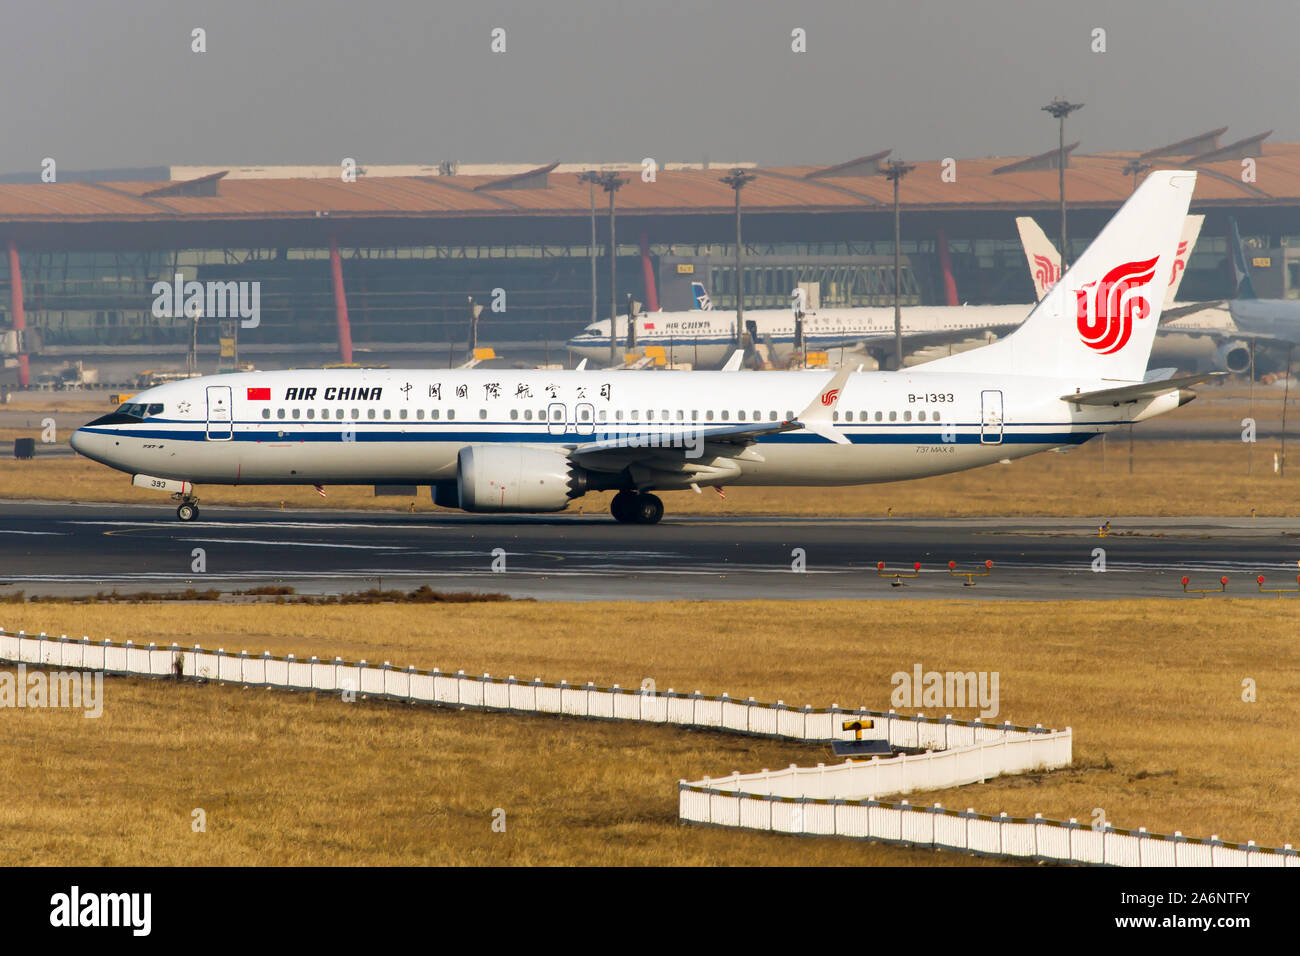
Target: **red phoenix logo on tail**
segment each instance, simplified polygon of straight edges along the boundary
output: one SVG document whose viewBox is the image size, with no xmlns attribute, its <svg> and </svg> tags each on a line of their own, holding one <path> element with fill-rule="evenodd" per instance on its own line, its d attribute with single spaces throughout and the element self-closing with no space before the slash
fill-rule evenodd
<svg viewBox="0 0 1300 956">
<path fill-rule="evenodd" d="M 1035 281 L 1045 290 L 1049 288 L 1060 278 L 1058 264 L 1042 254 L 1034 254 Z"/>
<path fill-rule="evenodd" d="M 1175 261 L 1171 270 L 1169 285 L 1173 285 L 1180 272 L 1186 268 L 1187 249 L 1188 243 L 1185 241 L 1180 241 L 1176 254 Z"/>
<path fill-rule="evenodd" d="M 1084 344 L 1102 354 L 1111 354 L 1123 348 L 1129 340 L 1135 319 L 1140 320 L 1150 314 L 1151 305 L 1138 291 L 1152 280 L 1158 256 L 1150 259 L 1125 263 L 1113 269 L 1100 280 L 1100 284 L 1093 282 L 1076 291 L 1076 306 L 1077 328 Z"/>
</svg>

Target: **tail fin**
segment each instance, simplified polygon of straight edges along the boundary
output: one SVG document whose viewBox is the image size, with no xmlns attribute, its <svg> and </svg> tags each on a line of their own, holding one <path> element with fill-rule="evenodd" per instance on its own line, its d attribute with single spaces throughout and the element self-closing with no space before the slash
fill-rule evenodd
<svg viewBox="0 0 1300 956">
<path fill-rule="evenodd" d="M 1257 296 L 1247 263 L 1244 246 L 1235 217 L 1229 217 L 1231 236 L 1231 258 L 1236 286 L 1235 298 L 1242 299 L 1255 299 Z"/>
<path fill-rule="evenodd" d="M 1205 217 L 1201 215 L 1190 215 L 1185 218 L 1169 280 L 1163 305 L 1166 309 L 1170 308 L 1175 300 L 1182 280 L 1185 274 L 1187 262 L 1194 250 Z"/>
<path fill-rule="evenodd" d="M 1027 217 L 1017 217 L 1016 223 L 1029 268 L 1034 284 L 1037 301 L 1041 301 L 1060 278 L 1060 257 L 1059 253 L 1033 218 Z"/>
<path fill-rule="evenodd" d="M 1142 381 L 1163 306 L 1164 293 L 1196 180 L 1195 171 L 1152 171 L 1086 250 L 1016 331 L 990 345 L 928 363 L 926 369 L 1134 381 Z"/>
<path fill-rule="evenodd" d="M 698 281 L 693 281 L 691 284 L 693 301 L 695 310 L 712 311 L 712 303 L 703 283 Z"/>
</svg>

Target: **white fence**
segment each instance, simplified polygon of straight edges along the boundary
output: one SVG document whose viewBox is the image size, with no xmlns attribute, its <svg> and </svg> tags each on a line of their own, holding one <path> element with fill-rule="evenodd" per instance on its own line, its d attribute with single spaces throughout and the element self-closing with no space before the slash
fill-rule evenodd
<svg viewBox="0 0 1300 956">
<path fill-rule="evenodd" d="M 855 737 L 841 725 L 851 718 L 870 717 L 876 726 L 862 732 L 863 738 L 888 740 L 895 747 L 931 750 L 919 755 L 747 774 L 679 784 L 679 820 L 693 823 L 796 834 L 840 836 L 1006 857 L 1079 863 L 1136 866 L 1300 866 L 1300 856 L 1288 843 L 1284 849 L 1202 840 L 1044 820 L 1040 814 L 1031 819 L 877 801 L 874 796 L 965 785 L 1005 774 L 1068 766 L 1072 758 L 1072 731 L 893 714 L 860 709 L 793 707 L 730 697 L 646 691 L 473 675 L 332 660 L 237 653 L 193 647 L 124 644 L 0 631 L 0 661 L 125 675 L 199 679 L 281 689 L 335 693 L 462 708 L 564 715 L 592 719 L 639 721 L 816 743 Z"/>
<path fill-rule="evenodd" d="M 862 738 L 887 740 L 892 746 L 917 749 L 958 747 L 979 741 L 1048 733 L 1045 729 L 883 713 L 861 709 L 795 707 L 721 695 L 681 694 L 671 689 L 661 692 L 542 681 L 430 670 L 330 660 L 237 653 L 193 647 L 146 645 L 0 631 L 0 660 L 103 671 L 107 674 L 205 679 L 261 687 L 328 692 L 352 691 L 361 696 L 462 708 L 554 714 L 596 719 L 639 721 L 807 742 L 854 739 L 855 732 L 842 729 L 844 721 L 864 717 L 874 720 L 874 728 L 862 731 Z"/>
<path fill-rule="evenodd" d="M 688 822 L 801 835 L 840 836 L 895 844 L 1051 862 L 1140 867 L 1300 867 L 1300 854 L 1289 845 L 1282 849 L 1187 838 L 1178 833 L 1172 836 L 1108 827 L 1095 829 L 1072 820 L 1067 823 L 1043 819 L 1041 815 L 1025 818 L 980 813 L 873 800 L 825 799 L 742 793 L 682 782 L 679 791 L 679 818 Z"/>
</svg>

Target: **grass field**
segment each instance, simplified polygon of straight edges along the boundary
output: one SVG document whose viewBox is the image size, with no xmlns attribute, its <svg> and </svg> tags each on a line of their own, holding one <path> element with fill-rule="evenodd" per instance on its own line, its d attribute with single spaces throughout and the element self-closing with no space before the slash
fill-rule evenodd
<svg viewBox="0 0 1300 956">
<path fill-rule="evenodd" d="M 924 796 L 925 802 L 1091 822 L 1097 807 L 1116 825 L 1279 845 L 1300 836 L 1300 760 L 1293 743 L 1300 716 L 1300 673 L 1293 650 L 1300 605 L 1284 601 L 1189 600 L 1098 603 L 830 602 L 795 606 L 776 602 L 584 605 L 580 620 L 566 604 L 328 607 L 11 605 L 0 607 L 0 625 L 18 630 L 331 656 L 509 675 L 636 686 L 648 676 L 661 688 L 782 699 L 791 704 L 888 706 L 892 673 L 912 669 L 998 671 L 1001 719 L 1075 728 L 1075 768 Z M 212 686 L 117 680 L 106 685 L 105 715 L 98 722 L 70 712 L 4 710 L 0 768 L 13 787 L 0 810 L 0 844 L 9 862 L 182 863 L 934 863 L 968 859 L 847 843 L 681 828 L 675 823 L 676 780 L 831 759 L 814 748 L 655 728 L 433 710 Z M 208 834 L 190 833 L 190 811 L 208 811 Z M 489 818 L 496 807 L 507 811 L 507 834 L 493 834 Z M 1242 702 L 1244 679 L 1257 681 L 1257 702 Z"/>
<path fill-rule="evenodd" d="M 1279 444 L 1259 441 L 1252 450 L 1240 442 L 1135 442 L 1133 474 L 1129 474 L 1127 440 L 1111 438 L 1104 447 L 1099 439 L 1065 453 L 1045 453 L 1006 464 L 920 480 L 840 488 L 725 488 L 725 499 L 712 490 L 663 493 L 667 513 L 696 515 L 765 514 L 880 516 L 1053 515 L 1106 519 L 1119 515 L 1229 515 L 1300 516 L 1300 456 L 1289 475 L 1280 478 L 1272 472 L 1272 457 Z M 167 496 L 131 486 L 129 476 L 82 458 L 8 461 L 0 466 L 0 498 L 76 501 L 121 501 L 156 505 L 161 511 L 173 507 Z M 424 486 L 420 497 L 374 497 L 371 487 L 331 486 L 323 499 L 309 486 L 202 486 L 197 489 L 203 504 L 323 509 L 339 508 L 438 513 Z M 569 506 L 572 513 L 608 513 L 609 493 L 589 494 Z M 1254 459 L 1248 475 L 1248 455 Z"/>
</svg>

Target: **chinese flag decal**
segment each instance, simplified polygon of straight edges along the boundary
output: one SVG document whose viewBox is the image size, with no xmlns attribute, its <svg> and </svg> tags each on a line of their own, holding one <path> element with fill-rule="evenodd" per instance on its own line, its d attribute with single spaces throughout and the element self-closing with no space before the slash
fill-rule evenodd
<svg viewBox="0 0 1300 956">
<path fill-rule="evenodd" d="M 252 401 L 270 401 L 271 397 L 271 389 L 268 387 L 249 387 L 247 390 L 247 400 Z"/>
</svg>

